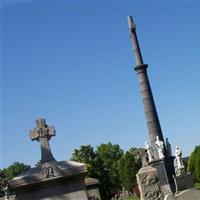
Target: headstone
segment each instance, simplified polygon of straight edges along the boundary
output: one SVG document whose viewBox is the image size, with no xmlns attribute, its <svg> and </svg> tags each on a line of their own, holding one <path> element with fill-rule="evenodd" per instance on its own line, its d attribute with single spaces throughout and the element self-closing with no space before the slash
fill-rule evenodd
<svg viewBox="0 0 200 200">
<path fill-rule="evenodd" d="M 39 119 L 35 121 L 37 125 L 30 133 L 31 140 L 36 140 L 40 142 L 41 150 L 41 160 L 40 164 L 36 167 L 32 168 L 16 177 L 12 179 L 9 183 L 9 188 L 16 194 L 12 198 L 16 200 L 88 200 L 92 199 L 101 200 L 98 188 L 99 183 L 97 179 L 90 179 L 86 178 L 87 174 L 87 170 L 86 165 L 81 163 L 70 161 L 56 161 L 51 152 L 49 142 L 52 136 L 55 136 L 55 129 L 47 125 L 44 119 Z"/>
<path fill-rule="evenodd" d="M 162 192 L 160 183 L 157 171 L 156 169 L 150 166 L 146 166 L 146 167 L 141 168 L 137 174 L 137 179 L 138 185 L 140 190 L 141 200 L 154 200 L 152 199 L 158 200 L 162 200 L 164 199 L 164 195 Z"/>
</svg>

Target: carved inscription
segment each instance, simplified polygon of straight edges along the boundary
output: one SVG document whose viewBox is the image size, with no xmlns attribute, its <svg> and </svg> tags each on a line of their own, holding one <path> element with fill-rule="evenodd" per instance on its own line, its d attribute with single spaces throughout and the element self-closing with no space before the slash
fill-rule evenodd
<svg viewBox="0 0 200 200">
<path fill-rule="evenodd" d="M 150 170 L 152 169 L 149 167 L 144 167 L 142 172 L 137 174 L 138 179 L 138 183 L 140 187 L 141 192 L 142 200 L 163 200 L 164 198 L 164 196 L 161 190 L 161 189 L 158 177 L 155 171 L 155 169 Z"/>
<path fill-rule="evenodd" d="M 54 174 L 53 167 L 50 165 L 46 166 L 45 166 L 42 168 L 44 173 L 46 179 L 47 178 L 54 177 Z"/>
<path fill-rule="evenodd" d="M 44 137 L 48 136 L 49 132 L 49 129 L 47 128 L 40 128 L 38 131 L 38 135 L 40 138 L 44 138 Z"/>
</svg>

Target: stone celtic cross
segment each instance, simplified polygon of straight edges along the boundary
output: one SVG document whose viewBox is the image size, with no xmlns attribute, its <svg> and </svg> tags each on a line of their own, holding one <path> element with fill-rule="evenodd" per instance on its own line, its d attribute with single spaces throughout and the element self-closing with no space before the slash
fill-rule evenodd
<svg viewBox="0 0 200 200">
<path fill-rule="evenodd" d="M 50 137 L 55 136 L 55 131 L 54 127 L 50 127 L 46 124 L 45 119 L 37 119 L 36 121 L 37 127 L 32 130 L 31 130 L 29 135 L 32 141 L 35 140 L 39 141 L 41 146 L 41 163 L 42 163 L 55 160 L 55 159 L 52 154 L 50 148 L 49 143 L 48 141 L 52 138 Z"/>
</svg>

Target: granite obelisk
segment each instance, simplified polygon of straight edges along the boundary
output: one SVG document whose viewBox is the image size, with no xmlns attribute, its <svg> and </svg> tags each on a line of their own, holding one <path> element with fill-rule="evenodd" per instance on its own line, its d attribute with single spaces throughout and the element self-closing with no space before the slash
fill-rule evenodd
<svg viewBox="0 0 200 200">
<path fill-rule="evenodd" d="M 173 163 L 174 157 L 168 154 L 164 143 L 164 140 L 159 120 L 151 88 L 147 73 L 147 69 L 148 65 L 143 63 L 142 55 L 140 50 L 139 43 L 137 37 L 136 31 L 136 27 L 131 16 L 128 16 L 128 23 L 130 31 L 130 35 L 133 45 L 134 54 L 136 62 L 135 70 L 137 73 L 138 78 L 144 107 L 145 115 L 147 123 L 150 141 L 154 160 L 149 162 L 149 165 L 157 170 L 162 192 L 164 193 L 164 195 L 174 192 L 174 187 L 175 189 L 173 177 L 175 173 L 174 170 L 174 165 Z M 162 153 L 161 148 L 157 148 L 162 145 Z"/>
<path fill-rule="evenodd" d="M 150 84 L 147 73 L 147 69 L 148 65 L 143 63 L 143 60 L 137 37 L 136 30 L 136 25 L 135 25 L 131 16 L 129 16 L 128 19 L 128 24 L 130 31 L 130 35 L 132 42 L 134 53 L 136 63 L 135 70 L 137 73 L 138 78 L 140 86 L 140 89 L 142 97 L 144 108 L 146 120 L 148 128 L 149 136 L 151 145 L 153 152 L 154 159 L 157 160 L 159 159 L 158 154 L 158 153 L 155 147 L 156 137 L 158 136 L 161 141 L 164 141 L 160 124 L 153 96 Z"/>
</svg>

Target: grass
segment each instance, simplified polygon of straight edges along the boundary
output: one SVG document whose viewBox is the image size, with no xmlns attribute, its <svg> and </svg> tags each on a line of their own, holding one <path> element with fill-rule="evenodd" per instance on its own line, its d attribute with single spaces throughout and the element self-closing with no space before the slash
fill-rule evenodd
<svg viewBox="0 0 200 200">
<path fill-rule="evenodd" d="M 141 200 L 139 198 L 133 197 L 127 197 L 122 200 Z"/>
<path fill-rule="evenodd" d="M 200 189 L 200 183 L 196 182 L 195 185 L 196 188 Z"/>
</svg>

